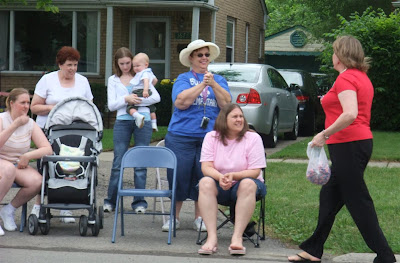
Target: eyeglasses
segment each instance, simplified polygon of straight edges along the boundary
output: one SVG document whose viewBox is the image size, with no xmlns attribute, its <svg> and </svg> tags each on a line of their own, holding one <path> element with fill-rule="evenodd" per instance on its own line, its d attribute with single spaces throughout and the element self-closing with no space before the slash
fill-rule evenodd
<svg viewBox="0 0 400 263">
<path fill-rule="evenodd" d="M 197 53 L 197 57 L 202 58 L 203 56 L 208 57 L 210 56 L 210 53 L 204 53 L 206 54 L 201 53 Z"/>
</svg>

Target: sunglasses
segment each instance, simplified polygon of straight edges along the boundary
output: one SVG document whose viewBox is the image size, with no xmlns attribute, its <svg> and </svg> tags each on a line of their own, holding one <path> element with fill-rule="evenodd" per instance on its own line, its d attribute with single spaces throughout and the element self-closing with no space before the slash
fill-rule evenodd
<svg viewBox="0 0 400 263">
<path fill-rule="evenodd" d="M 206 54 L 201 53 L 197 53 L 197 57 L 202 58 L 203 56 L 208 57 L 210 56 L 210 53 L 204 53 Z"/>
</svg>

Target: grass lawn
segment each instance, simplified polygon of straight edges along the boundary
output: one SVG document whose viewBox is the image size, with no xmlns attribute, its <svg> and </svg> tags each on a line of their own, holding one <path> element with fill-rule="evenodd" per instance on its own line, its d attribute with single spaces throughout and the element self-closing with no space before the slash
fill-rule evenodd
<svg viewBox="0 0 400 263">
<path fill-rule="evenodd" d="M 373 141 L 374 145 L 371 160 L 376 161 L 400 161 L 400 153 L 399 149 L 400 141 L 400 132 L 388 132 L 374 131 L 373 134 L 374 137 Z M 297 159 L 307 159 L 306 151 L 308 142 L 310 142 L 313 137 L 310 137 L 302 141 L 291 145 L 285 148 L 280 151 L 269 156 L 269 158 Z M 329 155 L 326 145 L 326 153 Z"/>
<path fill-rule="evenodd" d="M 278 239 L 290 245 L 296 246 L 312 234 L 317 222 L 319 202 L 319 186 L 311 184 L 305 177 L 307 164 L 277 163 L 268 163 L 266 181 L 267 186 L 266 209 L 266 228 L 268 235 Z M 367 167 L 365 179 L 373 199 L 381 226 L 390 245 L 395 253 L 400 253 L 400 234 L 399 213 L 400 196 L 398 192 L 400 181 L 400 168 L 385 168 Z M 347 210 L 343 208 L 337 216 L 336 220 L 325 246 L 325 252 L 337 255 L 353 252 L 371 252 L 364 242 Z M 374 147 L 372 160 L 400 161 L 400 152 L 398 148 L 400 144 L 400 133 L 375 131 L 374 136 Z M 313 138 L 311 137 L 303 141 L 294 144 L 268 157 L 291 159 L 296 158 L 307 159 L 306 153 L 307 143 Z M 104 150 L 112 150 L 113 146 L 112 139 L 112 130 L 104 130 L 103 145 Z M 159 127 L 159 132 L 153 133 L 152 141 L 163 139 L 167 131 L 167 127 Z M 258 209 L 253 216 L 258 216 Z"/>
<path fill-rule="evenodd" d="M 268 190 L 266 202 L 266 217 L 267 231 L 268 235 L 279 239 L 282 241 L 292 245 L 298 245 L 312 234 L 317 222 L 319 202 L 319 193 L 320 187 L 309 182 L 305 179 L 306 164 L 274 163 L 269 163 L 267 170 L 267 177 L 266 182 Z M 400 223 L 398 225 L 400 196 L 398 193 L 398 187 L 400 184 L 400 169 L 394 168 L 382 168 L 368 167 L 366 171 L 365 179 L 376 208 L 381 227 L 386 236 L 390 245 L 395 253 L 400 253 Z M 344 207 L 337 216 L 333 227 L 325 246 L 325 252 L 333 254 L 341 254 L 353 252 L 371 252 L 364 242 L 347 210 Z"/>
</svg>

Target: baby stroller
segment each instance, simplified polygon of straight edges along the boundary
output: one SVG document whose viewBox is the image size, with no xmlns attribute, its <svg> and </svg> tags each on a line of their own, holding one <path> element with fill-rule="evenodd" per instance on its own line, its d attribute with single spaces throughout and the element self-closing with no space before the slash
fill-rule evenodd
<svg viewBox="0 0 400 263">
<path fill-rule="evenodd" d="M 79 232 L 81 236 L 85 236 L 89 227 L 93 236 L 97 236 L 103 227 L 103 207 L 97 208 L 96 203 L 97 170 L 99 162 L 98 157 L 102 150 L 102 143 L 103 125 L 100 113 L 93 103 L 82 97 L 72 97 L 59 102 L 51 111 L 48 116 L 44 131 L 53 149 L 53 155 L 42 157 L 43 178 L 41 192 L 41 201 L 39 219 L 32 213 L 28 219 L 28 230 L 31 235 L 35 235 L 39 228 L 42 234 L 47 235 L 50 229 L 50 218 L 60 218 L 66 216 L 55 216 L 51 215 L 51 209 L 64 210 L 88 209 L 88 215 L 81 215 L 79 222 Z M 47 195 L 47 202 L 44 201 Z"/>
</svg>

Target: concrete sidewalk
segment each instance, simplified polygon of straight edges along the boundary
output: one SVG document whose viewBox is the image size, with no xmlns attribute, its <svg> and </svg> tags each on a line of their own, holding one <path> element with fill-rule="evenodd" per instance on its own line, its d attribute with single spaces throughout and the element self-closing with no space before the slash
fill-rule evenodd
<svg viewBox="0 0 400 263">
<path fill-rule="evenodd" d="M 30 236 L 27 229 L 22 233 L 5 231 L 5 236 L 0 237 L 0 263 L 45 262 L 105 262 L 109 263 L 130 262 L 212 262 L 241 262 L 245 261 L 258 262 L 287 262 L 287 256 L 300 252 L 297 247 L 289 247 L 274 239 L 268 237 L 261 243 L 260 248 L 256 248 L 247 241 L 243 244 L 247 247 L 247 255 L 240 257 L 230 256 L 228 250 L 232 228 L 229 224 L 218 231 L 219 243 L 219 251 L 211 256 L 201 256 L 196 253 L 200 246 L 196 244 L 197 232 L 192 229 L 194 209 L 192 201 L 186 201 L 181 212 L 181 229 L 177 231 L 177 237 L 172 239 L 172 244 L 167 246 L 167 232 L 161 232 L 162 216 L 153 217 L 149 215 L 125 215 L 125 236 L 120 236 L 120 220 L 118 220 L 118 227 L 116 239 L 116 243 L 111 243 L 112 228 L 114 221 L 114 213 L 106 213 L 104 219 L 104 229 L 100 230 L 99 236 L 93 237 L 89 228 L 87 237 L 80 237 L 78 228 L 79 216 L 83 214 L 88 215 L 86 210 L 72 211 L 77 218 L 76 223 L 66 225 L 55 218 L 50 220 L 51 225 L 49 234 L 45 236 L 41 234 L 39 229 L 37 236 Z M 96 189 L 97 193 L 97 206 L 102 205 L 107 189 L 113 154 L 112 152 L 105 152 L 100 154 L 100 166 L 98 172 L 99 183 Z M 376 254 L 358 254 L 353 253 L 339 256 L 324 255 L 323 262 L 371 262 Z M 154 184 L 155 169 L 149 169 L 147 185 Z M 16 189 L 12 189 L 3 201 L 8 202 L 15 194 Z M 147 198 L 150 211 L 153 206 L 153 198 Z M 125 202 L 126 209 L 129 209 L 131 199 L 127 198 Z M 16 221 L 19 226 L 20 208 L 16 213 Z M 275 150 L 279 150 L 288 141 L 282 141 Z M 33 201 L 28 203 L 28 214 L 32 207 Z M 52 215 L 58 215 L 58 211 L 51 210 Z M 267 153 L 271 154 L 272 149 L 266 149 Z M 159 210 L 159 202 L 156 206 Z M 290 160 L 280 160 L 286 162 Z"/>
</svg>

